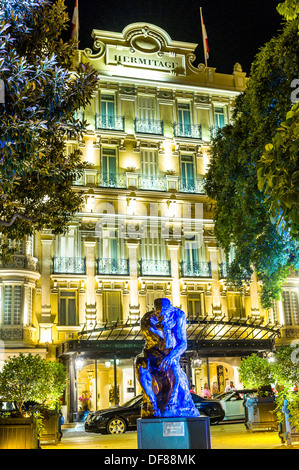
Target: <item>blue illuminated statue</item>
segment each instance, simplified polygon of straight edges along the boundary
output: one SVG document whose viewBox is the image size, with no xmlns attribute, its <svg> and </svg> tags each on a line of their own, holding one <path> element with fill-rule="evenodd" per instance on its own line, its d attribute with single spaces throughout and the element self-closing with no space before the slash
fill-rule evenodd
<svg viewBox="0 0 299 470">
<path fill-rule="evenodd" d="M 181 356 L 187 348 L 186 327 L 186 320 L 185 313 L 181 310 L 172 306 L 171 302 L 166 298 L 154 300 L 154 309 L 143 316 L 141 320 L 141 330 L 145 338 L 145 347 L 142 354 L 136 358 L 136 374 L 143 390 L 143 404 L 141 414 L 141 418 L 164 417 L 196 417 L 200 415 L 193 402 L 189 389 L 187 376 L 182 370 L 179 362 Z"/>
</svg>

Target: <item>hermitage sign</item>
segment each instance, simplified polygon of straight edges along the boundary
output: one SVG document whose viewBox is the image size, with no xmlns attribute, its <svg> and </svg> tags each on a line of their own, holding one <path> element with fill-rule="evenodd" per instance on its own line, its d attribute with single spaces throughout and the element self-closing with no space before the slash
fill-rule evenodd
<svg viewBox="0 0 299 470">
<path fill-rule="evenodd" d="M 185 56 L 166 52 L 160 53 L 155 53 L 147 54 L 134 51 L 134 52 L 129 48 L 122 48 L 122 49 L 112 46 L 107 46 L 106 61 L 107 65 L 122 65 L 132 67 L 151 69 L 167 73 L 171 72 L 178 73 L 184 73 L 185 69 Z"/>
</svg>

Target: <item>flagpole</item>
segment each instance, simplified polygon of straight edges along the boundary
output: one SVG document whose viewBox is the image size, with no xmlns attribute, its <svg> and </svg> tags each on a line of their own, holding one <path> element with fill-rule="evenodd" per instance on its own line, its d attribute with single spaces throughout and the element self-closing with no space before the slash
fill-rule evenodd
<svg viewBox="0 0 299 470">
<path fill-rule="evenodd" d="M 200 7 L 201 26 L 202 32 L 202 36 L 204 52 L 205 65 L 207 68 L 207 54 L 205 38 L 204 33 L 203 26 L 203 22 L 202 7 Z"/>
</svg>

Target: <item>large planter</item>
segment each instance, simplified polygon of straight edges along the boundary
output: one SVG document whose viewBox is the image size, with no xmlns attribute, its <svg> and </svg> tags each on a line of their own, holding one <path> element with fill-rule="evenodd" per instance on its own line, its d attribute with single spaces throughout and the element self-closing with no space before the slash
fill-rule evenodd
<svg viewBox="0 0 299 470">
<path fill-rule="evenodd" d="M 245 413 L 245 425 L 248 430 L 252 431 L 255 429 L 274 430 L 278 430 L 278 425 L 276 415 L 274 412 L 275 408 L 275 400 L 274 396 L 262 397 L 253 397 L 247 396 L 244 401 Z"/>
<path fill-rule="evenodd" d="M 40 449 L 39 442 L 36 432 L 36 425 L 33 417 L 24 418 L 26 417 L 21 417 L 17 418 L 0 418 L 0 449 Z"/>
<path fill-rule="evenodd" d="M 284 419 L 282 423 L 280 423 L 279 430 L 279 436 L 282 442 L 283 443 L 287 442 L 288 445 L 292 445 L 295 442 L 299 442 L 299 427 L 297 427 L 293 426 L 290 422 L 290 414 L 288 408 L 288 402 L 285 398 L 284 403 L 284 404 L 282 408 L 282 411 L 284 415 Z"/>
<path fill-rule="evenodd" d="M 43 426 L 40 437 L 40 444 L 45 445 L 49 444 L 54 445 L 60 442 L 62 437 L 61 424 L 61 413 L 54 410 L 52 411 L 47 411 L 45 414 L 42 422 Z"/>
</svg>

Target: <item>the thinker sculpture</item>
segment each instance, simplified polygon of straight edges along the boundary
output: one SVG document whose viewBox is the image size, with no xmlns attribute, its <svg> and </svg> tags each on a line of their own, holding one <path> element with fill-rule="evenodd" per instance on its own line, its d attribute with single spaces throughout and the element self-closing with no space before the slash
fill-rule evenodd
<svg viewBox="0 0 299 470">
<path fill-rule="evenodd" d="M 185 313 L 181 310 L 172 306 L 171 302 L 166 298 L 154 300 L 154 309 L 143 316 L 141 320 L 141 330 L 145 338 L 146 343 L 143 352 L 136 358 L 136 374 L 143 390 L 143 402 L 141 414 L 141 418 L 166 417 L 197 417 L 201 414 L 194 405 L 188 385 L 188 380 L 179 363 L 180 357 L 187 348 L 186 327 L 186 320 Z"/>
</svg>

